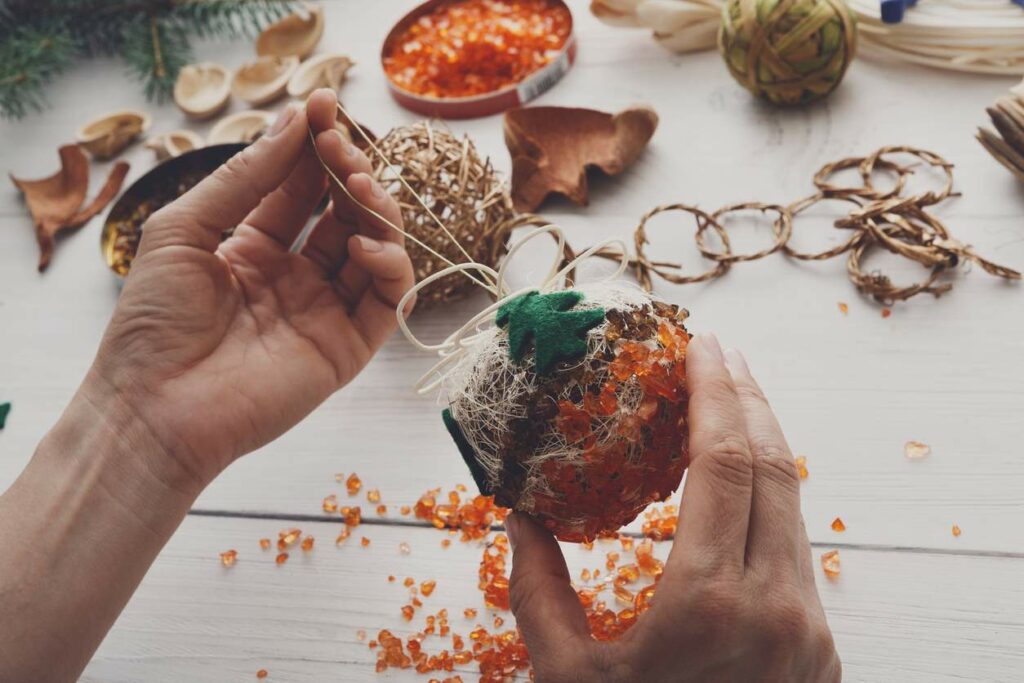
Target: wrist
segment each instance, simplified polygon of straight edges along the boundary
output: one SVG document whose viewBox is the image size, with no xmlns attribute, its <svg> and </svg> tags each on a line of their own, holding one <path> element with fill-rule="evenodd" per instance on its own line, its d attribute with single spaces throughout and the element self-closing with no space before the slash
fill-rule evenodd
<svg viewBox="0 0 1024 683">
<path fill-rule="evenodd" d="M 123 398 L 90 372 L 59 420 L 40 443 L 29 469 L 38 469 L 57 482 L 71 477 L 80 486 L 98 486 L 146 524 L 161 522 L 155 517 L 166 516 L 169 510 L 180 509 L 182 516 L 209 481 L 187 469 L 155 432 Z M 181 519 L 173 519 L 174 527 Z"/>
</svg>

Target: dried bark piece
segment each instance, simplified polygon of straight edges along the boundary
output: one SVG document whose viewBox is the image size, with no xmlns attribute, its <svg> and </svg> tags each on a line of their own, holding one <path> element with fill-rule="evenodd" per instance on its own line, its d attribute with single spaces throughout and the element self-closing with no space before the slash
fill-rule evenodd
<svg viewBox="0 0 1024 683">
<path fill-rule="evenodd" d="M 658 117 L 651 107 L 640 106 L 629 108 L 615 115 L 590 109 L 557 107 L 530 107 L 507 111 L 504 117 L 505 141 L 512 157 L 512 199 L 518 211 L 534 211 L 550 193 L 563 194 L 577 204 L 585 205 L 588 201 L 586 172 L 588 167 L 595 166 L 611 176 L 620 173 L 638 158 L 657 127 Z"/>
<path fill-rule="evenodd" d="M 62 232 L 80 227 L 103 209 L 118 193 L 129 168 L 128 162 L 119 161 L 111 171 L 102 189 L 88 205 L 83 206 L 88 188 L 89 176 L 89 161 L 79 145 L 63 145 L 59 150 L 61 169 L 52 176 L 37 180 L 23 180 L 11 175 L 12 182 L 22 192 L 35 224 L 37 239 L 40 248 L 39 271 L 45 270 L 51 259 L 55 244 L 55 237 Z"/>
</svg>

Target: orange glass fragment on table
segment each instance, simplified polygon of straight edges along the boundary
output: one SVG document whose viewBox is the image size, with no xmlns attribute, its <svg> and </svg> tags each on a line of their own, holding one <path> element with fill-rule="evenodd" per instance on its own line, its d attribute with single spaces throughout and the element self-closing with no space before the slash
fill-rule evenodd
<svg viewBox="0 0 1024 683">
<path fill-rule="evenodd" d="M 237 557 L 237 551 L 233 549 L 220 553 L 220 558 L 221 562 L 224 567 L 230 567 L 234 565 L 236 561 Z"/>
<path fill-rule="evenodd" d="M 892 313 L 891 309 L 887 308 L 883 308 L 881 312 L 881 315 L 883 319 L 889 318 L 890 317 Z"/>
<path fill-rule="evenodd" d="M 820 562 L 825 575 L 830 578 L 837 578 L 840 574 L 840 559 L 838 550 L 831 550 L 822 554 L 820 558 Z"/>
<path fill-rule="evenodd" d="M 379 489 L 370 489 L 367 493 L 367 498 L 368 502 L 375 504 L 380 502 L 381 496 Z"/>
<path fill-rule="evenodd" d="M 268 671 L 265 669 L 261 669 L 256 672 L 256 677 L 259 679 L 265 679 L 268 675 Z"/>
<path fill-rule="evenodd" d="M 356 495 L 360 491 L 362 484 L 361 480 L 356 473 L 352 473 L 346 481 L 346 488 L 349 495 Z"/>
<path fill-rule="evenodd" d="M 322 508 L 325 513 L 335 513 L 338 509 L 338 500 L 336 495 L 332 494 L 324 498 L 322 502 Z"/>
<path fill-rule="evenodd" d="M 841 518 L 836 517 L 831 524 L 831 529 L 836 532 L 843 532 L 847 529 Z"/>
<path fill-rule="evenodd" d="M 931 454 L 931 449 L 928 445 L 918 441 L 908 441 L 904 447 L 904 453 L 907 458 L 914 460 L 924 458 Z"/>
<path fill-rule="evenodd" d="M 847 304 L 843 302 L 839 302 L 838 305 L 839 310 L 843 315 L 847 315 L 849 309 Z"/>
<path fill-rule="evenodd" d="M 473 608 L 465 608 L 463 612 L 465 619 L 472 619 L 476 618 L 477 614 L 477 610 Z"/>
<path fill-rule="evenodd" d="M 486 93 L 516 84 L 535 71 L 550 63 L 565 44 L 571 31 L 571 16 L 566 8 L 553 0 L 456 0 L 441 4 L 409 25 L 389 42 L 390 47 L 383 60 L 384 70 L 394 85 L 410 92 L 429 97 L 466 97 Z"/>
<path fill-rule="evenodd" d="M 433 592 L 436 586 L 436 580 L 423 580 L 420 585 L 420 592 L 425 596 L 429 597 Z"/>
<path fill-rule="evenodd" d="M 350 532 L 348 528 L 344 526 L 336 538 L 336 546 L 341 544 L 350 537 Z"/>
<path fill-rule="evenodd" d="M 797 456 L 795 459 L 795 463 L 798 473 L 800 479 L 803 480 L 808 478 L 809 472 L 806 466 L 806 456 Z"/>
<path fill-rule="evenodd" d="M 268 538 L 261 538 L 259 541 L 260 548 L 263 550 L 268 550 L 271 546 L 271 540 Z"/>
<path fill-rule="evenodd" d="M 410 546 L 407 542 L 403 542 L 399 544 L 399 549 L 402 555 L 406 555 L 410 554 L 411 550 Z"/>
<path fill-rule="evenodd" d="M 314 545 L 315 540 L 313 536 L 307 535 L 303 540 L 301 544 L 302 551 L 308 552 L 312 550 Z"/>
<path fill-rule="evenodd" d="M 961 535 L 962 531 L 961 529 L 957 524 L 953 524 L 952 527 L 952 534 L 954 537 L 958 537 Z"/>
<path fill-rule="evenodd" d="M 361 537 L 360 543 L 362 547 L 366 547 L 371 544 L 370 543 L 370 539 L 364 536 L 365 537 Z"/>
<path fill-rule="evenodd" d="M 283 565 L 288 559 L 290 555 L 286 552 L 281 552 L 276 556 L 275 561 L 277 565 Z"/>
<path fill-rule="evenodd" d="M 387 506 L 383 504 L 377 506 L 376 511 L 379 517 L 380 516 L 385 516 L 387 513 Z"/>
</svg>

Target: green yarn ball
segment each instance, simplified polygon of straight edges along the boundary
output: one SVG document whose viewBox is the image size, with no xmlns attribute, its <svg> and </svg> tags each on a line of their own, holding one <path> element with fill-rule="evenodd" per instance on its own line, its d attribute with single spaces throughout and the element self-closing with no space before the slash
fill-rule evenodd
<svg viewBox="0 0 1024 683">
<path fill-rule="evenodd" d="M 826 96 L 838 86 L 855 54 L 857 33 L 855 19 L 843 0 L 729 0 L 723 12 L 723 19 L 718 38 L 719 48 L 733 77 L 749 91 L 774 103 L 784 105 L 806 104 Z"/>
</svg>

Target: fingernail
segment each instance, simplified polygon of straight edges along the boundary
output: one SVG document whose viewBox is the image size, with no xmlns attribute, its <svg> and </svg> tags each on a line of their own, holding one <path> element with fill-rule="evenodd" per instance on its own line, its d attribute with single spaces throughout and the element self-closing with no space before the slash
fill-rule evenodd
<svg viewBox="0 0 1024 683">
<path fill-rule="evenodd" d="M 705 347 L 712 356 L 719 361 L 724 362 L 724 355 L 720 344 L 716 336 L 712 333 L 702 333 L 700 336 L 701 345 Z"/>
<path fill-rule="evenodd" d="M 724 352 L 725 362 L 729 369 L 735 374 L 746 376 L 750 375 L 749 367 L 743 355 L 737 349 L 729 349 Z"/>
<path fill-rule="evenodd" d="M 513 550 L 517 544 L 519 533 L 519 521 L 515 512 L 506 517 L 505 522 L 506 530 L 510 545 Z"/>
<path fill-rule="evenodd" d="M 377 240 L 361 235 L 356 236 L 362 250 L 366 252 L 375 253 L 383 250 L 383 244 Z"/>
<path fill-rule="evenodd" d="M 286 127 L 293 118 L 297 111 L 297 107 L 293 104 L 289 104 L 280 114 L 266 134 L 266 137 L 271 137 L 277 134 Z"/>
</svg>

